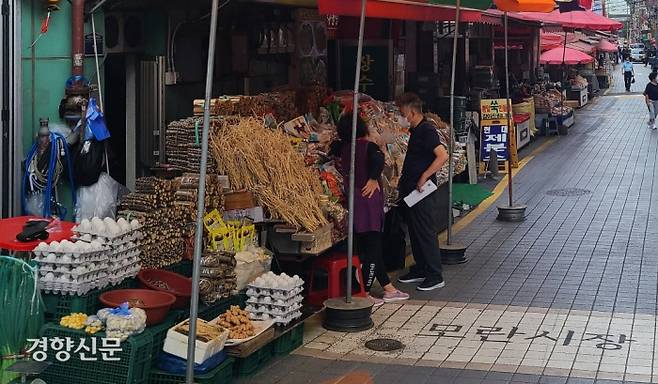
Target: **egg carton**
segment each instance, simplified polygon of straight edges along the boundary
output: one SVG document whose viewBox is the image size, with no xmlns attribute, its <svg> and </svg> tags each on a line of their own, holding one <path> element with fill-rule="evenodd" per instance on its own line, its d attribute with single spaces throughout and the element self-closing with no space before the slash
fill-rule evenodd
<svg viewBox="0 0 658 384">
<path fill-rule="evenodd" d="M 141 236 L 139 232 L 134 232 L 130 233 L 113 237 L 105 236 L 98 236 L 98 239 L 102 239 L 108 246 L 117 246 L 125 244 L 136 241 L 141 239 Z"/>
<path fill-rule="evenodd" d="M 268 289 L 272 290 L 285 291 L 285 292 L 294 290 L 295 289 L 303 286 L 304 284 L 303 280 L 291 287 L 282 288 L 280 287 L 266 286 L 262 286 L 254 284 L 253 282 L 249 284 L 248 285 L 249 288 L 262 289 Z"/>
<path fill-rule="evenodd" d="M 286 316 L 301 309 L 303 304 L 297 303 L 289 307 L 285 307 L 269 305 L 258 305 L 248 304 L 245 308 L 246 311 L 251 313 L 258 314 L 268 314 L 272 316 Z"/>
<path fill-rule="evenodd" d="M 302 315 L 301 311 L 296 311 L 284 316 L 276 315 L 278 316 L 273 316 L 265 313 L 255 314 L 252 313 L 250 316 L 252 320 L 263 320 L 265 321 L 270 320 L 274 320 L 275 324 L 284 326 L 287 325 L 294 320 L 300 318 Z"/>
<path fill-rule="evenodd" d="M 287 290 L 281 289 L 261 288 L 250 286 L 248 286 L 247 295 L 250 297 L 270 297 L 275 300 L 288 300 L 293 298 L 303 292 L 303 286 L 299 286 L 295 288 Z"/>
<path fill-rule="evenodd" d="M 138 264 L 137 266 L 130 269 L 128 269 L 124 272 L 113 276 L 110 276 L 108 279 L 110 284 L 112 285 L 116 285 L 120 283 L 124 280 L 128 278 L 134 278 L 138 274 L 140 270 L 140 266 Z"/>
<path fill-rule="evenodd" d="M 128 258 L 138 257 L 141 252 L 139 249 L 131 249 L 129 250 L 115 253 L 108 256 L 108 260 L 113 261 L 122 260 Z"/>
<path fill-rule="evenodd" d="M 248 298 L 247 303 L 250 304 L 257 304 L 270 305 L 282 307 L 286 307 L 300 303 L 303 301 L 303 296 L 298 295 L 286 300 L 274 300 L 268 296 L 252 296 Z"/>
</svg>

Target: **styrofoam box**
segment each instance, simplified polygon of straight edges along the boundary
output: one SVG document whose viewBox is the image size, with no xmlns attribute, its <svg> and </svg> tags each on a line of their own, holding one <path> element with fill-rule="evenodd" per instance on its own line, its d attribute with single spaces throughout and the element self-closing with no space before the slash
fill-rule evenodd
<svg viewBox="0 0 658 384">
<path fill-rule="evenodd" d="M 187 357 L 188 336 L 174 330 L 179 326 L 189 320 L 186 320 L 178 324 L 168 330 L 163 349 L 167 353 L 186 359 Z M 195 364 L 201 364 L 222 350 L 229 334 L 228 330 L 224 330 L 221 335 L 221 336 L 207 343 L 197 340 L 195 350 Z"/>
</svg>

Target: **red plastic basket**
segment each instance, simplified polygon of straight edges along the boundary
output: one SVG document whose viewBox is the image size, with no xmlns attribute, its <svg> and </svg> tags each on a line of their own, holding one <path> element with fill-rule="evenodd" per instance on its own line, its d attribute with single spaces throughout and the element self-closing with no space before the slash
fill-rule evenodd
<svg viewBox="0 0 658 384">
<path fill-rule="evenodd" d="M 170 293 L 176 297 L 176 301 L 172 306 L 173 309 L 181 309 L 189 307 L 189 303 L 191 295 L 192 283 L 191 279 L 185 277 L 179 274 L 169 271 L 152 269 L 140 270 L 137 277 L 141 287 L 157 291 Z M 166 283 L 169 289 L 164 289 L 152 283 L 152 281 L 160 281 Z"/>
<path fill-rule="evenodd" d="M 158 324 L 162 322 L 166 317 L 172 305 L 176 300 L 175 296 L 169 293 L 145 289 L 124 289 L 120 290 L 115 290 L 107 292 L 101 295 L 99 299 L 106 307 L 117 307 L 128 301 L 132 306 L 143 309 L 146 313 L 147 318 L 146 323 L 147 326 Z M 135 303 L 136 300 L 140 303 Z"/>
</svg>

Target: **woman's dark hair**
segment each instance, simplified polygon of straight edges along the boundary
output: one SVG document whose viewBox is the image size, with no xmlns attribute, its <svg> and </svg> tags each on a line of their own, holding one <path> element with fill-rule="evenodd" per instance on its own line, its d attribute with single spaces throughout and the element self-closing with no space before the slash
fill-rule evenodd
<svg viewBox="0 0 658 384">
<path fill-rule="evenodd" d="M 345 143 L 351 142 L 352 132 L 352 128 L 353 114 L 351 111 L 343 114 L 339 120 L 337 127 L 338 134 L 341 141 Z M 356 136 L 358 138 L 366 137 L 368 134 L 368 129 L 365 122 L 361 117 L 357 115 Z"/>
<path fill-rule="evenodd" d="M 649 74 L 649 79 L 650 81 L 654 81 L 656 79 L 657 75 L 657 73 L 655 72 L 653 72 Z"/>
</svg>

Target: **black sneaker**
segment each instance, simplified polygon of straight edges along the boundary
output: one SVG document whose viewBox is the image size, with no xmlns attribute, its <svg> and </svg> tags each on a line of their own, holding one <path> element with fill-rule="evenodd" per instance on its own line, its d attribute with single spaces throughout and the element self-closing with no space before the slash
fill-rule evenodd
<svg viewBox="0 0 658 384">
<path fill-rule="evenodd" d="M 420 291 L 430 291 L 436 289 L 445 287 L 445 283 L 443 279 L 440 277 L 436 277 L 434 278 L 428 278 L 424 279 L 424 281 L 417 286 L 416 289 Z"/>
<path fill-rule="evenodd" d="M 420 274 L 416 272 L 410 271 L 410 272 L 404 275 L 399 277 L 398 280 L 401 283 L 417 283 L 422 282 L 425 280 L 425 276 Z"/>
</svg>

